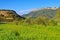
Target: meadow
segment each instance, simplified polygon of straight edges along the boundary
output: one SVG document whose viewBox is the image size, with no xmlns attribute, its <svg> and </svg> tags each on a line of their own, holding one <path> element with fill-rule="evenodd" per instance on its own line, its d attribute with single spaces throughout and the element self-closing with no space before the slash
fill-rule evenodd
<svg viewBox="0 0 60 40">
<path fill-rule="evenodd" d="M 17 25 L 13 23 L 8 23 L 6 24 L 0 24 L 0 40 L 60 40 L 60 25 L 52 26 L 47 26 L 32 24 L 34 25 L 23 24 L 19 24 Z"/>
</svg>

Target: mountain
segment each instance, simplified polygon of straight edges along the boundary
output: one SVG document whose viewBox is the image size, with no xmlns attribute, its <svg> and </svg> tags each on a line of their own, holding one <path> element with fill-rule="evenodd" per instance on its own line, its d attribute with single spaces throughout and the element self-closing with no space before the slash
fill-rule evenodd
<svg viewBox="0 0 60 40">
<path fill-rule="evenodd" d="M 49 7 L 45 8 L 34 10 L 27 14 L 21 15 L 24 17 L 35 18 L 40 16 L 44 17 L 43 16 L 49 17 L 47 18 L 52 18 L 56 15 L 56 11 L 59 9 L 60 9 L 60 7 Z"/>
<path fill-rule="evenodd" d="M 24 19 L 24 17 L 22 17 L 15 12 L 14 10 L 10 10 L 0 9 L 0 22 L 4 21 L 4 22 L 8 21 L 7 22 L 15 21 L 13 20 L 20 19 Z"/>
</svg>

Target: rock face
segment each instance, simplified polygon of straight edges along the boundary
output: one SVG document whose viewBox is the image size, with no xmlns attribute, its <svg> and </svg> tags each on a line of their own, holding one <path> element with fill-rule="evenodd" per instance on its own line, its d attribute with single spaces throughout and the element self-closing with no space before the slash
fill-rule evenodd
<svg viewBox="0 0 60 40">
<path fill-rule="evenodd" d="M 19 19 L 25 19 L 19 15 L 13 10 L 0 10 L 0 22 L 5 21 L 9 22 Z"/>
</svg>

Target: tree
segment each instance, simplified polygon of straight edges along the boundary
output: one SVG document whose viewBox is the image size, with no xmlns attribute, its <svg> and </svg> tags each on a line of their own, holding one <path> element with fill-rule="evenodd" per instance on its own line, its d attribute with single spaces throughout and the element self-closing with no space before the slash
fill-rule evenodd
<svg viewBox="0 0 60 40">
<path fill-rule="evenodd" d="M 55 20 L 59 23 L 60 23 L 60 9 L 56 11 Z"/>
<path fill-rule="evenodd" d="M 49 25 L 51 25 L 56 26 L 57 24 L 57 22 L 55 20 L 51 19 L 49 23 Z"/>
<path fill-rule="evenodd" d="M 35 20 L 36 24 L 41 24 L 46 26 L 49 25 L 49 19 L 47 17 L 43 16 L 38 16 L 40 17 L 36 18 L 36 22 Z"/>
<path fill-rule="evenodd" d="M 33 24 L 33 22 L 31 18 L 26 18 L 24 21 L 24 23 L 31 24 Z"/>
</svg>

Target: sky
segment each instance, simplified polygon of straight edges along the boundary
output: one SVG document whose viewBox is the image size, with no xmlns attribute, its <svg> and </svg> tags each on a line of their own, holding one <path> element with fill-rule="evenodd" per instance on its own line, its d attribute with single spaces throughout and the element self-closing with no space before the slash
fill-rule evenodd
<svg viewBox="0 0 60 40">
<path fill-rule="evenodd" d="M 21 15 L 25 13 L 27 13 L 31 10 L 40 8 L 49 7 L 60 7 L 60 0 L 0 0 L 0 9 L 7 9 L 14 10 L 20 15 Z"/>
</svg>

